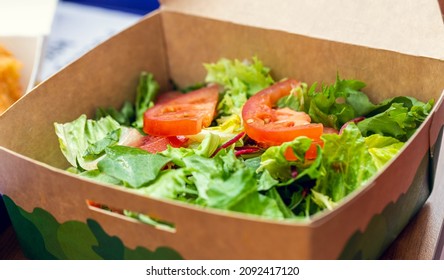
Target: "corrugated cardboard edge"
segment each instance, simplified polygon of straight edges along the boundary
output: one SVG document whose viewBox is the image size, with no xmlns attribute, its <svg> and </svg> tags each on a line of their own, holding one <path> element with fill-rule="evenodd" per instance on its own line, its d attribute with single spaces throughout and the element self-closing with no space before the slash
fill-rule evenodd
<svg viewBox="0 0 444 280">
<path fill-rule="evenodd" d="M 412 55 L 444 59 L 444 27 L 439 5 L 436 0 L 394 0 L 388 5 L 386 0 L 365 0 L 361 1 L 347 0 L 290 0 L 268 1 L 246 0 L 239 1 L 233 0 L 190 0 L 186 1 L 174 0 L 161 0 L 161 9 L 227 21 L 251 26 L 284 31 L 316 38 L 331 40 L 375 48 L 390 50 Z"/>
</svg>

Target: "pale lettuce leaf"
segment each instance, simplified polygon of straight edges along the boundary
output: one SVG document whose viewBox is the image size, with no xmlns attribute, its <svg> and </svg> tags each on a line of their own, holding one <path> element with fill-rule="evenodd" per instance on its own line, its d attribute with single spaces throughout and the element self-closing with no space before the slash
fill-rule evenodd
<svg viewBox="0 0 444 280">
<path fill-rule="evenodd" d="M 214 63 L 203 64 L 207 71 L 207 74 L 205 80 L 208 83 L 216 83 L 224 87 L 222 98 L 217 107 L 217 109 L 220 115 L 229 115 L 236 114 L 240 115 L 241 109 L 247 99 L 258 92 L 274 83 L 274 81 L 269 74 L 270 70 L 269 68 L 265 67 L 261 61 L 255 57 L 250 61 L 231 60 L 223 58 Z"/>
<path fill-rule="evenodd" d="M 365 138 L 365 142 L 368 148 L 368 150 L 378 170 L 382 168 L 385 164 L 397 155 L 402 147 L 403 147 L 405 143 L 391 137 L 388 137 L 377 134 L 374 134 Z"/>
<path fill-rule="evenodd" d="M 87 119 L 86 115 L 81 115 L 78 119 L 64 124 L 54 123 L 56 134 L 58 137 L 60 148 L 65 157 L 72 166 L 86 170 L 95 169 L 95 165 L 91 165 L 88 163 L 95 161 L 96 158 L 89 156 L 88 158 L 88 148 L 90 153 L 94 149 L 97 153 L 98 145 L 103 150 L 105 142 L 108 144 L 114 144 L 112 134 L 116 133 L 116 130 L 120 130 L 120 124 L 111 117 L 109 116 L 96 121 L 94 120 Z"/>
</svg>

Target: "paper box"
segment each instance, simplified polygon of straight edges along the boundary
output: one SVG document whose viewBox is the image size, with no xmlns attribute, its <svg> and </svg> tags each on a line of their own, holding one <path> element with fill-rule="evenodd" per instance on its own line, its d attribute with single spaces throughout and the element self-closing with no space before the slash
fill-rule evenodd
<svg viewBox="0 0 444 280">
<path fill-rule="evenodd" d="M 432 191 L 435 164 L 439 150 L 437 139 L 441 135 L 444 118 L 443 92 L 444 86 L 444 62 L 439 59 L 315 38 L 264 26 L 251 13 L 249 25 L 195 15 L 180 9 L 181 1 L 166 1 L 162 9 L 148 15 L 138 23 L 101 44 L 34 89 L 0 118 L 0 189 L 21 245 L 27 257 L 42 259 L 132 259 L 136 258 L 233 259 L 365 259 L 378 258 L 420 208 Z M 344 77 L 351 77 L 367 82 L 366 91 L 375 102 L 396 95 L 410 95 L 422 100 L 435 99 L 436 105 L 430 115 L 398 155 L 369 183 L 343 200 L 334 211 L 325 211 L 304 222 L 269 220 L 241 214 L 202 208 L 174 201 L 149 198 L 119 187 L 86 180 L 64 171 L 68 164 L 60 151 L 53 124 L 71 121 L 84 112 L 92 117 L 97 106 L 109 106 L 120 107 L 125 100 L 133 98 L 139 74 L 143 70 L 152 72 L 164 90 L 170 88 L 170 79 L 181 85 L 189 85 L 203 80 L 205 72 L 202 63 L 215 61 L 222 57 L 233 58 L 249 58 L 256 54 L 273 72 L 274 78 L 294 77 L 310 84 L 315 81 L 334 81 L 338 72 Z M 126 209 L 149 215 L 174 225 L 173 231 L 150 226 L 111 212 L 88 206 L 87 199 L 119 209 Z M 195 4 L 206 5 L 207 1 L 191 1 Z"/>
</svg>

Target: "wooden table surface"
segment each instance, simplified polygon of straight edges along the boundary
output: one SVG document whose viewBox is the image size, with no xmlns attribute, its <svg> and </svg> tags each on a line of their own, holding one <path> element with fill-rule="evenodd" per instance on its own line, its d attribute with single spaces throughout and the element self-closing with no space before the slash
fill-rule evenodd
<svg viewBox="0 0 444 280">
<path fill-rule="evenodd" d="M 444 236 L 441 232 L 444 219 L 444 141 L 442 142 L 441 157 L 437 169 L 438 171 L 434 188 L 431 195 L 419 213 L 414 217 L 395 241 L 386 251 L 381 258 L 385 260 L 394 259 L 425 260 L 440 259 L 444 260 Z M 21 250 L 13 228 L 10 226 L 0 233 L 0 259 L 4 259 L 21 260 L 26 259 Z"/>
</svg>

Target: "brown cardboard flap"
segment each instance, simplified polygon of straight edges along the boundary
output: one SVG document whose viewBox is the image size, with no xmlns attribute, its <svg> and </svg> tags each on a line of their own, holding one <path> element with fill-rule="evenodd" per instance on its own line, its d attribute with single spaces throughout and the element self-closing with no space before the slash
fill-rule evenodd
<svg viewBox="0 0 444 280">
<path fill-rule="evenodd" d="M 307 36 L 390 50 L 413 55 L 444 59 L 444 27 L 438 1 L 428 0 L 393 0 L 389 2 L 382 0 L 364 0 L 360 1 L 348 0 L 282 0 L 276 1 L 238 0 L 161 0 L 162 9 L 200 16 L 253 26 L 280 30 Z"/>
<path fill-rule="evenodd" d="M 182 14 L 174 12 L 162 12 L 162 22 L 165 29 L 165 41 L 168 53 L 169 71 L 172 79 L 179 85 L 184 87 L 202 81 L 205 76 L 204 62 L 214 62 L 222 57 L 242 59 L 257 55 L 272 71 L 272 76 L 277 80 L 288 77 L 300 80 L 309 84 L 334 81 L 337 73 L 343 78 L 351 78 L 364 81 L 367 85 L 364 90 L 375 102 L 398 95 L 409 95 L 425 101 L 431 98 L 438 100 L 444 87 L 444 64 L 441 60 L 411 56 L 403 54 L 317 39 L 266 29 L 257 28 Z M 201 38 L 205 38 L 204 45 Z M 279 42 L 278 48 L 275 42 Z"/>
</svg>

